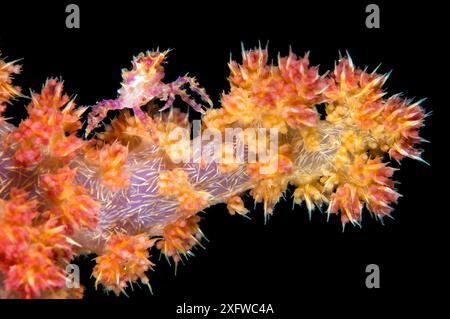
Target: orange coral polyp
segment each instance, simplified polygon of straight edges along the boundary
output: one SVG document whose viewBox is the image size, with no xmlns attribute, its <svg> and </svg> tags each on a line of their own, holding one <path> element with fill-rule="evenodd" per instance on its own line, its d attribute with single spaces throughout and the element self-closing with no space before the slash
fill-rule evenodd
<svg viewBox="0 0 450 319">
<path fill-rule="evenodd" d="M 30 200 L 28 197 L 28 193 L 22 189 L 13 188 L 10 193 L 10 197 L 9 201 L 0 200 L 0 222 L 7 223 L 12 225 L 27 226 L 31 226 L 33 220 L 37 215 L 36 208 L 38 203 L 36 199 Z"/>
<path fill-rule="evenodd" d="M 112 236 L 109 240 L 105 248 L 105 252 L 100 256 L 95 259 L 97 263 L 92 273 L 96 278 L 96 287 L 100 282 L 107 290 L 111 290 L 118 294 L 124 291 L 128 284 L 133 282 L 139 280 L 144 284 L 149 286 L 149 280 L 145 273 L 147 270 L 151 269 L 154 265 L 149 259 L 150 256 L 148 250 L 154 244 L 154 240 L 149 239 L 145 234 L 141 234 L 133 236 L 118 233 Z"/>
<path fill-rule="evenodd" d="M 6 141 L 10 144 L 15 145 L 15 152 L 14 157 L 16 164 L 26 167 L 38 164 L 45 159 L 56 160 L 62 163 L 67 163 L 75 157 L 84 144 L 83 140 L 73 135 L 81 126 L 79 118 L 82 112 L 80 110 L 76 111 L 74 102 L 69 102 L 69 97 L 62 94 L 63 84 L 55 79 L 49 79 L 44 86 L 40 94 L 33 93 L 32 97 L 32 101 L 28 107 L 29 117 L 21 123 L 16 131 L 10 134 Z M 65 105 L 67 106 L 62 110 L 60 109 Z"/>
<path fill-rule="evenodd" d="M 166 257 L 171 257 L 177 264 L 183 256 L 187 257 L 192 247 L 200 241 L 203 235 L 198 225 L 200 217 L 196 215 L 185 218 L 181 218 L 167 225 L 163 231 L 163 239 L 157 242 L 156 247 L 162 251 Z"/>
<path fill-rule="evenodd" d="M 9 103 L 11 99 L 21 95 L 20 92 L 20 88 L 13 85 L 12 82 L 14 74 L 19 74 L 21 71 L 21 66 L 16 64 L 17 61 L 6 62 L 2 59 L 0 54 L 0 124 L 4 120 L 1 114 L 5 111 L 7 103 Z"/>
<path fill-rule="evenodd" d="M 258 122 L 258 117 L 265 112 L 272 114 L 276 114 L 294 128 L 313 127 L 317 125 L 320 117 L 314 106 L 324 101 L 323 92 L 326 88 L 326 80 L 318 74 L 318 67 L 309 67 L 308 55 L 300 59 L 291 52 L 287 58 L 278 58 L 278 66 L 267 65 L 267 49 L 260 50 L 252 50 L 243 53 L 243 64 L 239 65 L 233 61 L 229 64 L 231 71 L 230 81 L 231 85 L 230 93 L 224 95 L 222 101 L 226 117 L 232 114 L 237 118 L 243 118 L 245 124 L 254 124 Z"/>
<path fill-rule="evenodd" d="M 42 175 L 39 184 L 44 192 L 46 197 L 49 202 L 49 209 L 44 215 L 48 218 L 54 218 L 67 227 L 67 232 L 71 234 L 82 227 L 90 229 L 95 229 L 98 219 L 97 215 L 100 208 L 99 204 L 89 196 L 85 188 L 79 185 L 74 185 L 74 178 L 76 173 L 76 169 L 72 169 L 65 167 L 60 169 L 54 174 L 46 174 Z"/>
<path fill-rule="evenodd" d="M 27 298 L 33 298 L 41 295 L 42 291 L 50 291 L 60 289 L 65 286 L 66 281 L 65 270 L 55 265 L 52 261 L 48 259 L 46 255 L 38 251 L 34 252 L 30 251 L 23 258 L 23 262 L 8 269 L 8 276 L 5 280 L 5 289 L 18 292 L 20 297 Z"/>
<path fill-rule="evenodd" d="M 125 171 L 124 167 L 127 161 L 128 153 L 128 148 L 120 144 L 116 141 L 111 144 L 105 144 L 100 148 L 96 147 L 89 147 L 85 154 L 85 158 L 92 164 L 96 165 L 99 169 L 99 175 L 101 176 L 102 184 L 114 191 L 128 187 L 130 183 L 130 174 Z"/>
<path fill-rule="evenodd" d="M 389 178 L 393 175 L 394 169 L 383 163 L 379 157 L 370 160 L 365 154 L 356 157 L 346 176 L 342 174 L 341 179 L 346 183 L 342 186 L 338 187 L 335 193 L 331 197 L 330 212 L 336 213 L 340 210 L 346 213 L 341 215 L 344 221 L 359 222 L 361 218 L 362 202 L 366 203 L 368 209 L 373 213 L 381 217 L 389 214 L 392 210 L 391 203 L 396 202 L 400 195 L 393 189 L 395 183 Z"/>
<path fill-rule="evenodd" d="M 358 223 L 361 218 L 361 213 L 362 207 L 359 195 L 357 188 L 353 185 L 347 183 L 343 185 L 338 187 L 336 191 L 331 197 L 330 212 L 337 213 L 340 209 L 341 213 L 341 218 L 343 225 L 348 221 L 354 223 Z"/>
<path fill-rule="evenodd" d="M 190 216 L 197 213 L 206 206 L 210 195 L 206 192 L 200 191 L 196 191 L 192 186 L 185 171 L 181 169 L 175 169 L 173 170 L 163 171 L 159 173 L 158 192 L 161 195 L 177 199 L 179 204 L 178 211 L 185 216 Z"/>
<path fill-rule="evenodd" d="M 0 202 L 0 268 L 6 275 L 4 283 L 6 291 L 10 293 L 11 297 L 32 298 L 40 297 L 43 292 L 65 289 L 65 270 L 62 266 L 72 258 L 72 248 L 67 239 L 63 226 L 57 225 L 51 220 L 36 224 L 36 219 L 39 214 L 36 208 L 38 203 L 34 200 L 28 200 L 28 195 L 24 190 L 12 189 L 10 200 Z"/>
<path fill-rule="evenodd" d="M 249 211 L 250 210 L 246 209 L 243 201 L 241 197 L 239 196 L 232 196 L 227 202 L 227 208 L 229 212 L 231 215 L 235 215 L 236 213 L 242 215 L 246 215 Z"/>
</svg>

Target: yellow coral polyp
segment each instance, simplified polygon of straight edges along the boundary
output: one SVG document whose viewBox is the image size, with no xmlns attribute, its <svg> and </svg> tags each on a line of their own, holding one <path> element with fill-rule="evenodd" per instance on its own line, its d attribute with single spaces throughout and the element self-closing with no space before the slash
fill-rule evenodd
<svg viewBox="0 0 450 319">
<path fill-rule="evenodd" d="M 195 190 L 190 183 L 186 172 L 181 169 L 172 169 L 174 170 L 163 171 L 159 173 L 158 192 L 159 194 L 164 196 L 176 198 L 179 204 L 178 211 L 185 216 L 190 216 L 197 213 L 207 205 L 210 196 L 207 192 Z"/>
<path fill-rule="evenodd" d="M 324 186 L 317 181 L 312 183 L 297 186 L 293 194 L 294 204 L 300 204 L 304 201 L 308 210 L 308 211 L 311 216 L 311 211 L 316 207 L 321 207 L 325 204 L 329 204 L 329 199 L 324 194 Z"/>
<path fill-rule="evenodd" d="M 228 210 L 231 215 L 235 215 L 236 213 L 242 215 L 246 215 L 249 211 L 245 206 L 243 201 L 241 197 L 236 195 L 234 196 L 232 196 L 227 202 L 227 208 Z"/>
<path fill-rule="evenodd" d="M 85 157 L 90 163 L 99 167 L 99 172 L 103 185 L 114 191 L 119 189 L 128 187 L 130 183 L 130 174 L 126 171 L 124 167 L 127 161 L 128 153 L 128 148 L 115 141 L 111 144 L 106 144 L 99 148 L 95 146 L 87 148 L 85 153 Z"/>
</svg>

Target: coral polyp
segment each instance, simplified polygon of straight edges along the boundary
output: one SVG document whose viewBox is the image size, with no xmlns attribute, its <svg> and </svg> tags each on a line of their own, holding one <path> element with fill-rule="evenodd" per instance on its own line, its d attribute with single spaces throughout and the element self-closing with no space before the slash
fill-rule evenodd
<svg viewBox="0 0 450 319">
<path fill-rule="evenodd" d="M 90 107 L 80 107 L 64 93 L 63 83 L 56 79 L 48 79 L 40 92 L 31 93 L 27 117 L 17 127 L 0 117 L 0 296 L 6 298 L 73 298 L 82 296 L 83 288 L 75 289 L 66 286 L 65 269 L 75 256 L 92 253 L 98 255 L 93 273 L 97 287 L 119 294 L 135 281 L 150 286 L 149 270 L 158 269 L 151 256 L 159 251 L 170 262 L 177 264 L 191 254 L 191 249 L 203 240 L 199 213 L 212 205 L 225 203 L 230 214 L 246 215 L 249 211 L 242 199 L 243 194 L 250 194 L 256 203 L 261 203 L 266 219 L 276 212 L 276 206 L 289 187 L 293 188 L 292 200 L 294 204 L 304 204 L 309 214 L 317 208 L 329 215 L 339 215 L 343 224 L 361 225 L 364 208 L 380 220 L 390 215 L 399 196 L 392 178 L 396 168 L 390 166 L 389 159 L 399 162 L 406 157 L 423 161 L 417 145 L 424 140 L 418 135 L 426 115 L 420 104 L 397 95 L 388 97 L 383 88 L 388 76 L 357 68 L 349 56 L 340 58 L 332 72 L 321 74 L 318 67 L 311 65 L 309 55 L 299 56 L 291 51 L 270 64 L 268 48 L 242 51 L 242 62 L 230 61 L 229 90 L 222 95 L 219 107 L 215 107 L 206 92 L 192 76 L 181 76 L 172 82 L 164 82 L 164 67 L 169 51 L 150 51 L 134 57 L 131 69 L 122 70 L 122 82 L 116 98 L 103 100 Z M 16 63 L 0 60 L 0 115 L 15 98 L 23 97 L 11 80 L 22 70 Z M 176 98 L 203 116 L 200 123 L 190 123 L 187 114 L 174 107 Z M 109 124 L 102 124 L 111 109 L 119 113 Z M 87 117 L 87 127 L 83 127 L 83 116 Z"/>
</svg>

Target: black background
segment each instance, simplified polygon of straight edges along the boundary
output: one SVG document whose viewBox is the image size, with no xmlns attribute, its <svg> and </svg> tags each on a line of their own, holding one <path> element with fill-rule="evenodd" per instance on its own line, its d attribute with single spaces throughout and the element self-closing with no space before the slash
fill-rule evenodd
<svg viewBox="0 0 450 319">
<path fill-rule="evenodd" d="M 445 12 L 440 3 L 378 2 L 381 10 L 381 29 L 365 28 L 365 6 L 371 2 L 314 3 L 303 1 L 246 2 L 206 3 L 191 1 L 182 3 L 148 0 L 117 3 L 75 1 L 81 8 L 81 29 L 66 29 L 65 24 L 67 2 L 57 2 L 0 4 L 0 51 L 10 59 L 23 58 L 24 71 L 14 82 L 26 89 L 39 90 L 48 76 L 63 77 L 67 94 L 77 94 L 78 105 L 91 105 L 102 99 L 115 97 L 121 80 L 120 69 L 130 67 L 131 58 L 144 50 L 173 48 L 166 66 L 166 79 L 171 80 L 187 72 L 197 77 L 218 106 L 220 93 L 227 90 L 228 63 L 230 54 L 239 61 L 241 42 L 248 48 L 269 42 L 269 54 L 275 59 L 278 51 L 286 55 L 290 46 L 299 55 L 309 51 L 312 64 L 320 64 L 321 73 L 332 68 L 340 52 L 349 51 L 356 65 L 373 69 L 382 61 L 380 72 L 394 71 L 385 86 L 389 94 L 403 92 L 406 97 L 429 98 L 423 105 L 432 112 L 421 135 L 432 142 L 424 145 L 424 157 L 431 166 L 405 158 L 396 176 L 398 190 L 402 195 L 392 215 L 394 219 L 386 219 L 384 227 L 365 213 L 361 229 L 348 225 L 343 233 L 338 217 L 332 217 L 328 223 L 325 216 L 315 211 L 310 222 L 305 207 L 293 207 L 289 199 L 278 204 L 274 216 L 265 225 L 261 206 L 257 206 L 250 215 L 251 221 L 238 216 L 229 216 L 224 205 L 218 205 L 206 210 L 201 226 L 209 240 L 186 265 L 180 265 L 177 272 L 162 259 L 150 275 L 154 295 L 144 289 L 128 290 L 129 298 L 116 296 L 92 289 L 95 280 L 89 276 L 94 263 L 91 256 L 76 260 L 81 266 L 83 284 L 87 287 L 83 304 L 90 304 L 98 313 L 122 311 L 126 314 L 141 310 L 144 317 L 175 317 L 176 306 L 184 303 L 218 306 L 222 303 L 272 303 L 279 318 L 300 317 L 306 309 L 319 314 L 323 312 L 351 314 L 361 305 L 364 315 L 393 306 L 402 311 L 424 309 L 431 311 L 437 308 L 436 287 L 444 286 L 446 266 L 442 259 L 444 234 L 439 227 L 448 211 L 446 199 L 439 196 L 438 180 L 446 182 L 445 171 L 437 171 L 437 147 L 445 151 L 445 145 L 437 142 L 438 135 L 445 136 L 444 115 L 441 111 L 448 107 L 444 97 L 448 92 L 448 51 L 443 44 L 447 39 Z M 365 286 L 365 266 L 372 263 L 379 264 L 381 271 L 381 288 L 369 290 Z M 21 118 L 26 101 L 22 99 L 9 108 L 6 115 Z M 247 197 L 247 207 L 253 207 L 252 201 Z M 44 307 L 54 306 L 45 301 Z"/>
</svg>

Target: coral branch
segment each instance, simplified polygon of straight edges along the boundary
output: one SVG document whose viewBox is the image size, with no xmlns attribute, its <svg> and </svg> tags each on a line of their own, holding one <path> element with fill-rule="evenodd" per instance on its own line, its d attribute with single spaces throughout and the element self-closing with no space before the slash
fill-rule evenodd
<svg viewBox="0 0 450 319">
<path fill-rule="evenodd" d="M 230 214 L 246 215 L 249 211 L 240 197 L 248 191 L 256 203 L 262 203 L 266 218 L 275 211 L 275 207 L 290 185 L 294 187 L 293 204 L 305 203 L 309 214 L 317 207 L 329 214 L 340 214 L 341 222 L 361 225 L 364 207 L 380 219 L 390 215 L 399 196 L 392 178 L 395 170 L 384 162 L 390 157 L 399 162 L 406 157 L 423 161 L 417 145 L 424 140 L 418 135 L 426 116 L 420 102 L 412 102 L 395 95 L 387 98 L 383 88 L 388 76 L 356 68 L 349 56 L 341 58 L 331 73 L 320 74 L 318 67 L 310 65 L 308 53 L 301 58 L 291 51 L 286 57 L 279 56 L 276 64 L 269 64 L 268 49 L 258 48 L 242 52 L 242 62 L 230 61 L 229 90 L 222 95 L 220 108 L 209 108 L 213 103 L 193 77 L 181 76 L 171 83 L 164 83 L 164 64 L 168 51 L 147 52 L 134 58 L 131 69 L 122 71 L 123 81 L 117 98 L 100 101 L 89 111 L 85 136 L 95 128 L 100 132 L 88 140 L 80 138 L 81 116 L 88 108 L 76 108 L 75 102 L 63 93 L 63 83 L 49 78 L 40 93 L 32 93 L 27 117 L 17 128 L 0 117 L 0 293 L 1 297 L 46 298 L 81 297 L 83 288 L 71 290 L 65 287 L 65 266 L 76 254 L 98 253 L 93 273 L 97 284 L 119 295 L 136 280 L 150 287 L 146 272 L 155 266 L 149 259 L 151 249 L 157 249 L 176 264 L 192 254 L 192 248 L 204 237 L 199 227 L 199 212 L 212 205 L 225 202 Z M 21 93 L 12 83 L 12 76 L 20 72 L 20 66 L 0 60 L 0 115 L 11 100 Z M 176 97 L 203 115 L 199 136 L 192 138 L 187 114 L 173 108 Z M 122 111 L 102 132 L 98 127 L 110 110 Z M 325 104 L 326 119 L 321 119 L 318 104 Z M 215 137 L 210 140 L 201 134 Z"/>
</svg>

